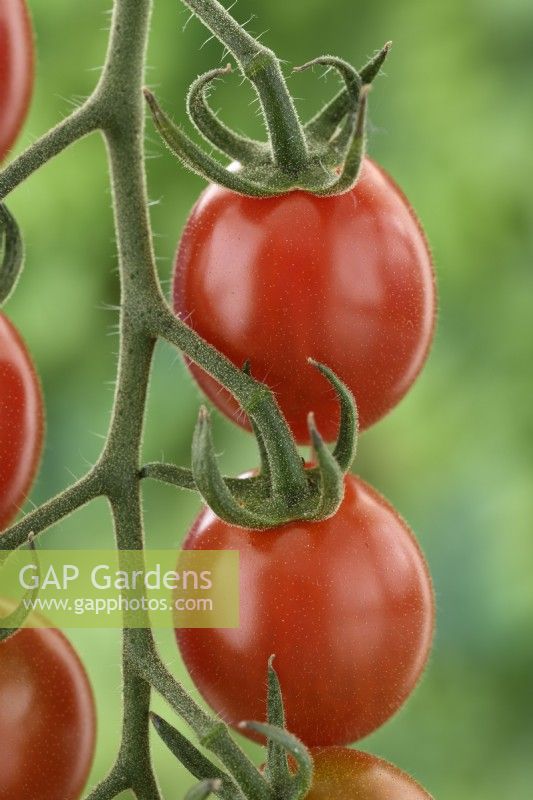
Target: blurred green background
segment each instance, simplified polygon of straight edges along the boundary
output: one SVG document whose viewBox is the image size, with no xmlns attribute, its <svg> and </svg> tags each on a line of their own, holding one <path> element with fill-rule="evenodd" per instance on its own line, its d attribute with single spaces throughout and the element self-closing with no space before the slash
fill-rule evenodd
<svg viewBox="0 0 533 800">
<path fill-rule="evenodd" d="M 395 43 L 390 59 L 372 94 L 370 151 L 403 186 L 422 219 L 435 255 L 440 287 L 440 321 L 430 361 L 419 382 L 397 410 L 362 438 L 356 468 L 397 506 L 419 535 L 435 578 L 439 624 L 433 656 L 423 683 L 403 711 L 361 746 L 396 763 L 419 779 L 436 798 L 459 800 L 526 800 L 533 786 L 533 196 L 531 189 L 533 111 L 531 92 L 533 9 L 529 0 L 449 0 L 445 3 L 385 0 L 357 4 L 350 0 L 239 0 L 233 12 L 255 32 L 294 65 L 331 51 L 358 65 L 389 38 Z M 48 422 L 45 455 L 31 502 L 39 503 L 67 485 L 97 457 L 108 422 L 116 361 L 116 313 L 105 308 L 118 298 L 116 262 L 104 150 L 99 138 L 90 137 L 45 167 L 14 193 L 9 202 L 23 229 L 27 247 L 26 271 L 7 312 L 20 328 L 36 360 L 44 386 Z M 31 113 L 18 147 L 28 144 L 68 112 L 73 102 L 90 91 L 104 56 L 111 0 L 30 0 L 37 35 L 37 82 Z M 219 63 L 222 50 L 195 20 L 182 30 L 188 14 L 176 0 L 156 0 L 147 76 L 167 108 L 183 120 L 185 88 L 198 73 Z M 188 464 L 191 434 L 200 398 L 173 350 L 159 347 L 152 381 L 145 456 Z M 168 288 L 176 242 L 202 181 L 185 173 L 161 146 L 149 124 L 147 144 L 152 214 L 162 282 Z M 119 732 L 119 634 L 78 631 L 71 633 L 94 682 L 99 712 L 99 744 L 92 780 L 102 776 L 114 758 Z M 165 486 L 145 485 L 147 536 L 150 546 L 178 546 L 200 505 L 194 497 Z M 51 546 L 107 546 L 113 539 L 104 502 L 83 510 L 47 535 Z M 235 75 L 217 90 L 215 103 L 229 121 L 252 134 L 262 130 L 251 95 Z M 225 470 L 236 472 L 256 464 L 253 441 L 217 418 L 216 439 Z M 291 78 L 290 85 L 304 114 L 310 114 L 338 85 L 316 73 Z M 180 797 L 189 780 L 155 740 L 153 748 L 166 798 Z M 177 675 L 187 682 L 171 634 L 160 636 L 165 655 Z"/>
</svg>

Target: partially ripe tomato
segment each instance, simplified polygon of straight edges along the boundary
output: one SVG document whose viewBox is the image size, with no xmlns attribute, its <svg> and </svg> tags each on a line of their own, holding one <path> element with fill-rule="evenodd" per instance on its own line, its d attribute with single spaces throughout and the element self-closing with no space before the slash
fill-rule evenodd
<svg viewBox="0 0 533 800">
<path fill-rule="evenodd" d="M 57 629 L 38 628 L 24 628 L 0 645 L 0 800 L 77 800 L 80 796 L 88 776 L 94 753 L 96 722 L 94 700 L 85 670 L 71 644 Z M 0 603 L 0 614 L 7 614 L 11 610 Z"/>
<path fill-rule="evenodd" d="M 33 82 L 33 48 L 32 31 L 26 3 L 22 0 L 1 0 L 0 5 L 0 161 L 5 157 L 19 132 L 26 115 L 30 101 Z"/>
<path fill-rule="evenodd" d="M 42 446 L 43 434 L 43 405 L 39 382 L 28 352 L 19 334 L 8 319 L 0 312 L 0 531 L 5 528 L 17 513 L 26 496 L 36 471 Z"/>
<path fill-rule="evenodd" d="M 240 551 L 240 627 L 236 629 L 184 629 L 175 631 L 183 659 L 199 691 L 222 719 L 235 726 L 242 720 L 266 720 L 266 675 L 268 658 L 273 654 L 286 706 L 287 728 L 309 746 L 346 744 L 357 740 L 375 730 L 400 708 L 415 686 L 427 661 L 434 627 L 434 607 L 432 585 L 426 562 L 412 533 L 397 513 L 375 490 L 351 474 L 346 477 L 345 497 L 337 514 L 321 522 L 295 522 L 268 531 L 249 531 L 220 521 L 209 508 L 201 512 L 184 544 L 185 550 Z"/>
<path fill-rule="evenodd" d="M 307 795 L 306 800 L 432 800 L 431 796 L 409 776 L 391 764 L 366 753 L 342 748 L 326 748 L 312 751 L 315 767 L 312 791 Z"/>
<path fill-rule="evenodd" d="M 188 219 L 177 255 L 174 278 L 174 307 L 177 314 L 239 367 L 249 360 L 253 376 L 271 386 L 299 442 L 308 442 L 307 413 L 314 410 L 319 430 L 330 441 L 336 437 L 339 413 L 338 402 L 330 384 L 306 361 L 310 357 L 329 366 L 349 386 L 357 401 L 362 429 L 370 427 L 401 400 L 421 370 L 431 344 L 435 315 L 435 289 L 432 262 L 425 236 L 408 201 L 384 170 L 366 158 L 357 186 L 346 194 L 323 199 L 299 190 L 271 199 L 251 199 L 212 184 L 204 191 Z M 226 414 L 243 425 L 246 421 L 233 398 L 202 370 L 192 364 L 191 371 L 209 398 Z"/>
</svg>

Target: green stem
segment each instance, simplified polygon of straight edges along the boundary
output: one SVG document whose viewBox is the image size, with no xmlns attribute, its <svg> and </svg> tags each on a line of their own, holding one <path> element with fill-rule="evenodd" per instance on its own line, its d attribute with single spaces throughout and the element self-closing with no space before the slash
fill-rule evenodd
<svg viewBox="0 0 533 800">
<path fill-rule="evenodd" d="M 118 767 L 115 767 L 107 777 L 105 778 L 87 795 L 86 800 L 111 800 L 124 791 L 131 788 L 125 776 L 121 775 Z"/>
<path fill-rule="evenodd" d="M 0 174 L 0 199 L 4 198 L 14 189 L 48 161 L 55 157 L 72 144 L 85 136 L 99 127 L 99 107 L 92 96 L 86 103 L 77 109 L 54 128 L 49 131 L 28 148 Z"/>
<path fill-rule="evenodd" d="M 182 0 L 203 23 L 227 48 L 235 57 L 243 73 L 255 86 L 263 109 L 275 161 L 282 171 L 290 175 L 298 174 L 308 164 L 308 152 L 306 140 L 292 99 L 286 85 L 278 60 L 273 52 L 259 43 L 239 25 L 222 5 L 216 0 Z"/>
<path fill-rule="evenodd" d="M 124 773 L 128 775 L 133 789 L 139 799 L 154 800 L 160 800 L 160 794 L 152 767 L 149 746 L 151 686 L 145 679 L 140 676 L 134 666 L 127 657 L 130 645 L 129 640 L 132 635 L 132 631 L 125 628 L 123 636 L 123 700 L 124 704 L 123 717 L 123 733 L 118 762 L 122 767 Z"/>
<path fill-rule="evenodd" d="M 7 557 L 9 552 L 23 545 L 31 532 L 36 536 L 93 499 L 105 493 L 103 479 L 99 468 L 95 468 L 79 481 L 71 486 L 60 494 L 24 516 L 19 522 L 12 526 L 4 533 L 0 533 L 0 565 Z"/>
<path fill-rule="evenodd" d="M 236 366 L 213 347 L 200 338 L 196 333 L 173 314 L 169 308 L 157 309 L 157 315 L 153 322 L 154 332 L 176 346 L 232 392 L 245 412 L 253 418 L 263 436 L 264 442 L 270 461 L 273 493 L 294 501 L 306 496 L 308 489 L 302 462 L 287 424 L 280 414 L 273 398 L 272 392 Z"/>
</svg>

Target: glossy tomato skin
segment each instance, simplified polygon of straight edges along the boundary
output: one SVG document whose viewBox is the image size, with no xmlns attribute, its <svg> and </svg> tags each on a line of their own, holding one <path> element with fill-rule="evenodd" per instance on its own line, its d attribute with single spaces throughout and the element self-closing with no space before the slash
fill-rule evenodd
<svg viewBox="0 0 533 800">
<path fill-rule="evenodd" d="M 0 800 L 76 800 L 80 797 L 90 769 L 94 753 L 96 724 L 94 700 L 85 670 L 71 644 L 57 629 L 25 628 L 0 645 Z M 9 613 L 0 603 L 0 614 Z"/>
<path fill-rule="evenodd" d="M 336 437 L 339 413 L 337 401 L 329 383 L 306 362 L 309 356 L 333 369 L 351 389 L 358 403 L 361 429 L 368 428 L 398 403 L 412 384 L 425 362 L 432 338 L 435 315 L 435 287 L 431 256 L 424 235 L 410 204 L 392 180 L 378 165 L 366 158 L 358 184 L 350 193 L 323 199 L 299 190 L 273 199 L 249 199 L 217 186 L 209 186 L 198 200 L 187 223 L 177 255 L 174 280 L 174 308 L 178 315 L 239 366 L 249 359 L 253 376 L 271 386 L 299 442 L 308 442 L 307 413 L 314 410 L 321 433 L 329 442 Z M 190 367 L 203 390 L 220 410 L 241 424 L 246 421 L 232 397 L 196 365 Z"/>
<path fill-rule="evenodd" d="M 19 132 L 26 115 L 30 101 L 33 82 L 34 63 L 32 33 L 27 7 L 24 0 L 1 0 L 0 6 L 0 161 L 5 157 Z"/>
<path fill-rule="evenodd" d="M 20 336 L 10 321 L 0 312 L 0 531 L 5 528 L 17 513 L 27 493 L 36 471 L 42 447 L 43 433 L 43 404 L 39 381 L 27 350 Z"/>
<path fill-rule="evenodd" d="M 431 580 L 423 555 L 407 525 L 381 496 L 357 477 L 347 476 L 345 498 L 335 517 L 316 523 L 297 522 L 264 532 L 243 530 L 220 521 L 208 508 L 199 515 L 185 542 L 185 550 L 240 550 L 240 627 L 236 629 L 183 629 L 176 632 L 183 659 L 201 694 L 223 719 L 234 726 L 243 720 L 264 720 L 266 715 L 266 671 L 268 658 L 274 653 L 287 711 L 287 728 L 311 747 L 344 744 L 358 740 L 380 726 L 402 705 L 417 683 L 429 654 L 434 626 L 434 606 Z"/>
<path fill-rule="evenodd" d="M 315 766 L 313 787 L 305 800 L 432 800 L 431 796 L 409 776 L 391 764 L 366 753 L 342 748 L 322 748 L 312 752 Z"/>
</svg>

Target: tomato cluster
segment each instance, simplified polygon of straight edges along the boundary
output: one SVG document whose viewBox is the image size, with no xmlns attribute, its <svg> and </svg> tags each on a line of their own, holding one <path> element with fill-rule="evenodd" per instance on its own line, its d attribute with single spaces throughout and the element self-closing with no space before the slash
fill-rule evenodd
<svg viewBox="0 0 533 800">
<path fill-rule="evenodd" d="M 175 632 L 183 658 L 197 686 L 222 719 L 231 724 L 266 717 L 265 674 L 268 658 L 273 655 L 285 698 L 288 729 L 313 750 L 315 773 L 308 800 L 429 800 L 429 796 L 413 779 L 378 758 L 339 746 L 359 740 L 388 720 L 410 696 L 427 662 L 434 628 L 434 601 L 430 574 L 415 537 L 400 516 L 378 493 L 359 478 L 348 475 L 342 504 L 334 516 L 319 522 L 295 522 L 257 533 L 221 521 L 208 508 L 200 513 L 185 543 L 186 550 L 240 551 L 241 620 L 238 629 L 186 629 Z M 357 185 L 345 194 L 325 199 L 300 190 L 269 199 L 254 199 L 211 185 L 195 205 L 178 250 L 174 279 L 174 306 L 177 314 L 239 367 L 247 361 L 254 376 L 271 387 L 298 443 L 308 443 L 307 413 L 313 411 L 323 437 L 333 441 L 339 424 L 338 403 L 329 383 L 307 364 L 310 357 L 330 367 L 356 396 L 361 429 L 368 428 L 396 405 L 410 388 L 426 360 L 435 325 L 435 287 L 431 256 L 422 229 L 405 196 L 380 166 L 365 158 Z M 94 754 L 95 712 L 93 696 L 84 668 L 66 638 L 57 630 L 45 627 L 20 630 L 0 645 L 0 800 L 78 800 Z M 37 375 L 22 339 L 10 321 L 0 313 L 0 530 L 15 518 L 33 480 L 42 447 L 43 407 Z M 0 161 L 8 153 L 27 114 L 33 80 L 32 34 L 25 0 L 3 0 L 0 6 Z M 189 367 L 209 397 L 234 421 L 247 422 L 231 395 L 193 363 Z M 0 617 L 8 610 L 0 601 Z"/>
</svg>

